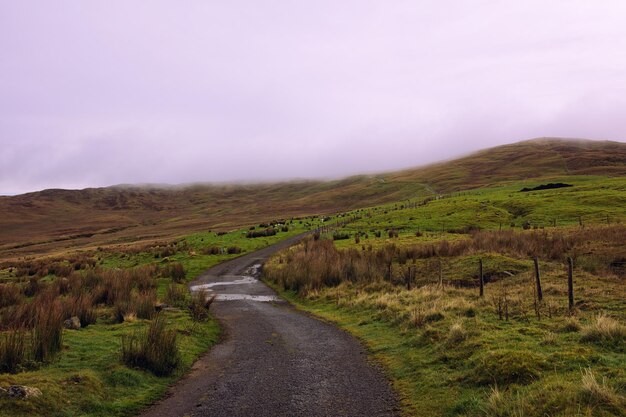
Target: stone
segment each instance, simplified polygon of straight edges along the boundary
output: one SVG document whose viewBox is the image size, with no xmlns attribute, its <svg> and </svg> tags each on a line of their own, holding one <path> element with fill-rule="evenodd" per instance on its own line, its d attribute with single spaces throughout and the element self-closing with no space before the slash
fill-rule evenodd
<svg viewBox="0 0 626 417">
<path fill-rule="evenodd" d="M 8 388 L 8 394 L 11 398 L 20 399 L 24 399 L 35 398 L 41 396 L 42 392 L 37 388 L 20 385 L 13 385 Z"/>
<path fill-rule="evenodd" d="M 64 321 L 64 327 L 67 329 L 73 330 L 77 330 L 81 328 L 81 324 L 80 319 L 76 316 L 72 316 L 72 317 Z"/>
</svg>

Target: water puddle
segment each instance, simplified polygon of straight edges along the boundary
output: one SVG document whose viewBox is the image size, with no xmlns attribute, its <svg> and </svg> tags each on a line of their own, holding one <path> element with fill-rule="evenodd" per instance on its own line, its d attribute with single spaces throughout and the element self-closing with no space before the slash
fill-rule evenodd
<svg viewBox="0 0 626 417">
<path fill-rule="evenodd" d="M 260 295 L 238 294 L 217 294 L 215 301 L 235 301 L 242 300 L 251 301 L 266 302 L 270 302 L 279 301 L 278 297 L 271 295 Z"/>
<path fill-rule="evenodd" d="M 190 287 L 191 291 L 198 291 L 204 289 L 209 289 L 216 286 L 239 285 L 253 284 L 259 281 L 253 277 L 247 276 L 242 277 L 242 278 L 231 281 L 225 281 L 202 284 L 197 285 Z"/>
<path fill-rule="evenodd" d="M 245 271 L 247 275 L 238 276 L 234 276 L 235 279 L 227 281 L 222 281 L 196 285 L 189 287 L 192 292 L 204 290 L 208 291 L 207 297 L 215 295 L 215 301 L 235 301 L 242 300 L 247 301 L 270 302 L 281 301 L 276 295 L 257 295 L 237 293 L 218 293 L 213 287 L 229 286 L 236 285 L 252 285 L 260 282 L 255 278 L 259 273 L 262 264 L 254 264 Z"/>
</svg>

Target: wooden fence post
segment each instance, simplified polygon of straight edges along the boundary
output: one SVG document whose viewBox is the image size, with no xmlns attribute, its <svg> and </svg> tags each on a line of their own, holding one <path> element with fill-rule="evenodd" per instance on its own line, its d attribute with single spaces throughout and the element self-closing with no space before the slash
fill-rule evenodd
<svg viewBox="0 0 626 417">
<path fill-rule="evenodd" d="M 569 309 L 570 313 L 573 310 L 574 306 L 573 279 L 573 259 L 570 257 L 568 257 L 568 293 Z"/>
<path fill-rule="evenodd" d="M 538 262 L 538 258 L 534 256 L 534 268 L 536 281 L 537 295 L 538 301 L 541 302 L 543 297 L 541 283 L 540 274 Z"/>
<path fill-rule="evenodd" d="M 483 268 L 483 264 L 482 259 L 479 259 L 479 283 L 480 289 L 479 293 L 480 297 L 483 297 L 484 295 L 484 285 Z"/>
</svg>

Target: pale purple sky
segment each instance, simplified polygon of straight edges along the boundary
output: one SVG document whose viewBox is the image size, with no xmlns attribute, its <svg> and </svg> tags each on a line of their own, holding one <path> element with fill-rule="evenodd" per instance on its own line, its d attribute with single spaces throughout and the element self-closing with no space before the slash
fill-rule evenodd
<svg viewBox="0 0 626 417">
<path fill-rule="evenodd" d="M 54 187 L 77 188 L 125 183 L 170 183 L 334 177 L 414 166 L 494 145 L 542 136 L 561 136 L 626 141 L 626 2 L 622 0 L 398 1 L 341 0 L 293 1 L 284 0 L 170 1 L 0 0 L 0 195 Z"/>
</svg>

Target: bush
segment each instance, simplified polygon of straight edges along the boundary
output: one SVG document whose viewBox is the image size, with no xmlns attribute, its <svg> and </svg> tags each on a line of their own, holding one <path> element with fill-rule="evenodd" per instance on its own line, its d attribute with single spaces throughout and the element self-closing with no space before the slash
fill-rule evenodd
<svg viewBox="0 0 626 417">
<path fill-rule="evenodd" d="M 614 407 L 618 409 L 623 408 L 626 404 L 626 402 L 623 397 L 616 393 L 614 389 L 608 385 L 604 379 L 600 382 L 597 380 L 595 375 L 591 369 L 589 368 L 583 370 L 581 381 L 581 393 L 588 404 L 595 406 L 605 406 Z"/>
<path fill-rule="evenodd" d="M 580 331 L 581 327 L 579 322 L 576 318 L 572 317 L 569 317 L 564 324 L 562 328 L 562 331 L 567 332 L 576 332 Z"/>
<path fill-rule="evenodd" d="M 0 373 L 14 373 L 18 372 L 26 357 L 26 335 L 24 331 L 16 329 L 4 334 L 0 341 Z"/>
<path fill-rule="evenodd" d="M 249 231 L 246 233 L 246 237 L 249 238 L 267 237 L 276 235 L 276 229 L 275 229 L 271 227 L 266 228 L 266 229 L 258 231 Z"/>
<path fill-rule="evenodd" d="M 155 316 L 156 312 L 155 306 L 156 298 L 156 291 L 150 291 L 136 294 L 131 297 L 131 310 L 135 313 L 137 318 L 144 319 L 151 319 Z"/>
<path fill-rule="evenodd" d="M 172 374 L 180 364 L 180 352 L 177 343 L 177 339 L 176 330 L 167 330 L 165 317 L 159 314 L 150 324 L 145 333 L 122 336 L 121 343 L 121 361 L 130 367 L 135 367 L 148 370 L 158 376 L 167 376 Z"/>
<path fill-rule="evenodd" d="M 135 312 L 131 309 L 131 303 L 128 301 L 120 301 L 114 305 L 113 311 L 114 321 L 117 323 L 121 323 L 127 321 L 133 321 L 136 316 Z"/>
<path fill-rule="evenodd" d="M 166 289 L 164 301 L 169 305 L 177 307 L 182 308 L 186 307 L 187 303 L 187 296 L 188 292 L 186 287 L 182 285 L 171 283 Z"/>
<path fill-rule="evenodd" d="M 39 281 L 39 278 L 35 277 L 30 277 L 29 281 L 24 290 L 24 295 L 28 297 L 32 297 L 39 293 L 42 287 L 42 286 Z"/>
<path fill-rule="evenodd" d="M 334 241 L 341 240 L 345 240 L 350 238 L 350 234 L 346 232 L 334 232 L 332 236 Z"/>
<path fill-rule="evenodd" d="M 215 295 L 209 297 L 207 291 L 205 290 L 193 292 L 189 306 L 190 315 L 193 321 L 199 322 L 208 320 L 209 314 L 209 309 L 212 303 L 216 297 Z"/>
<path fill-rule="evenodd" d="M 242 249 L 240 247 L 236 246 L 229 246 L 227 249 L 227 253 L 230 254 L 238 254 L 242 253 Z"/>
<path fill-rule="evenodd" d="M 585 342 L 602 343 L 611 343 L 621 345 L 626 341 L 626 326 L 625 326 L 616 320 L 603 314 L 601 314 L 596 317 L 595 321 L 591 324 L 583 327 L 581 333 L 581 341 Z"/>
<path fill-rule="evenodd" d="M 32 342 L 33 358 L 35 361 L 44 362 L 51 360 L 62 347 L 63 309 L 58 300 L 34 300 L 32 307 L 34 311 L 34 325 L 32 333 Z"/>
<path fill-rule="evenodd" d="M 167 270 L 167 275 L 175 282 L 180 283 L 184 281 L 186 277 L 186 272 L 182 264 L 178 262 L 173 262 L 168 265 Z"/>
<path fill-rule="evenodd" d="M 474 362 L 474 367 L 469 376 L 468 380 L 479 385 L 490 385 L 505 386 L 513 383 L 520 384 L 527 384 L 538 378 L 545 362 L 541 357 L 533 353 L 521 351 L 500 350 L 487 352 L 487 354 Z"/>
<path fill-rule="evenodd" d="M 88 325 L 96 323 L 97 319 L 96 311 L 93 305 L 93 297 L 89 294 L 83 293 L 76 296 L 69 296 L 64 301 L 64 318 L 68 318 L 75 316 L 79 318 L 82 327 L 87 327 Z"/>
<path fill-rule="evenodd" d="M 0 284 L 0 308 L 6 307 L 19 304 L 23 299 L 21 290 L 19 286 L 11 283 L 12 284 Z"/>
<path fill-rule="evenodd" d="M 460 343 L 466 339 L 467 333 L 462 323 L 459 322 L 452 325 L 449 332 L 446 342 L 449 345 L 456 345 Z"/>
<path fill-rule="evenodd" d="M 218 255 L 222 253 L 222 251 L 220 247 L 215 245 L 211 245 L 211 246 L 206 247 L 201 250 L 201 253 L 205 255 Z"/>
</svg>

